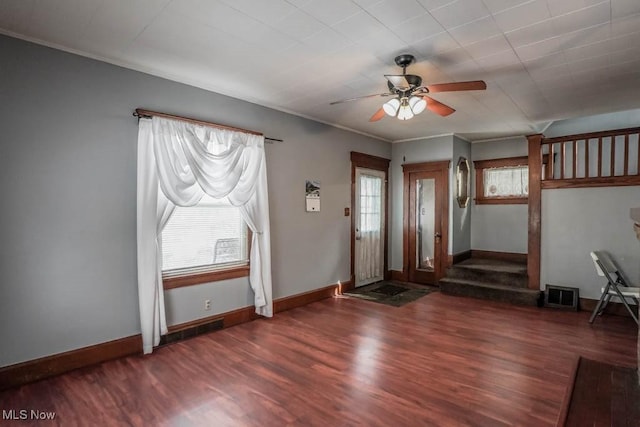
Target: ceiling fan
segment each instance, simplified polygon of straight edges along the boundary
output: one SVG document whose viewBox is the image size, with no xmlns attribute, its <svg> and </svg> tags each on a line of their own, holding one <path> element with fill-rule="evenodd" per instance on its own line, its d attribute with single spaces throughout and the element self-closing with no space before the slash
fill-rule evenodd
<svg viewBox="0 0 640 427">
<path fill-rule="evenodd" d="M 456 82 L 428 85 L 422 85 L 422 77 L 406 73 L 406 68 L 416 59 L 410 54 L 403 54 L 395 57 L 395 63 L 403 69 L 403 73 L 399 75 L 383 75 L 387 80 L 389 92 L 346 99 L 333 102 L 330 105 L 373 97 L 382 97 L 395 96 L 390 100 L 385 102 L 381 108 L 372 115 L 369 121 L 374 122 L 383 118 L 385 114 L 403 120 L 408 120 L 427 109 L 444 117 L 454 113 L 454 109 L 428 96 L 431 93 L 476 90 L 486 90 L 486 83 L 480 80 L 476 81 Z"/>
</svg>

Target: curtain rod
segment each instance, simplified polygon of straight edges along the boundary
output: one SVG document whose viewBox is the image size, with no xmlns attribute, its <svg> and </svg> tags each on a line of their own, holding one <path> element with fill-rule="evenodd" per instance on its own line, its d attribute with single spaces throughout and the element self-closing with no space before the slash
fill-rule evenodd
<svg viewBox="0 0 640 427">
<path fill-rule="evenodd" d="M 198 120 L 190 118 L 163 113 L 137 108 L 133 114 L 133 116 L 140 118 L 152 118 L 153 116 L 171 119 L 179 121 L 221 129 L 241 132 L 255 135 L 264 136 L 262 133 L 245 129 L 222 125 L 210 122 Z M 283 142 L 282 139 L 271 138 L 265 136 L 264 138 L 266 143 Z"/>
</svg>

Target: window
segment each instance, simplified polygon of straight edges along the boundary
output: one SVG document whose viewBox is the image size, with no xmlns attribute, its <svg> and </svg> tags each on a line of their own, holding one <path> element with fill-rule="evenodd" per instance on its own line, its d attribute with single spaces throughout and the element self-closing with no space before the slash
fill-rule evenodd
<svg viewBox="0 0 640 427">
<path fill-rule="evenodd" d="M 242 219 L 239 208 L 233 206 L 226 200 L 212 198 L 205 195 L 197 205 L 192 207 L 177 207 L 162 232 L 163 281 L 165 289 L 244 276 L 248 275 L 249 233 L 248 228 Z"/>
<path fill-rule="evenodd" d="M 514 158 L 508 158 L 480 161 L 474 161 L 474 165 L 476 170 L 476 204 L 526 204 L 528 197 L 528 157 L 516 157 Z"/>
</svg>

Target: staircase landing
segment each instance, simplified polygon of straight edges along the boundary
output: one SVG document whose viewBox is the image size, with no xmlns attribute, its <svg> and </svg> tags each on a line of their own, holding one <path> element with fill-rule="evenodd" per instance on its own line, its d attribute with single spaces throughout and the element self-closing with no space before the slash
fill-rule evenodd
<svg viewBox="0 0 640 427">
<path fill-rule="evenodd" d="M 454 265 L 448 269 L 446 277 L 440 280 L 439 284 L 442 293 L 450 295 L 464 296 L 505 302 L 514 304 L 536 306 L 540 305 L 541 299 L 541 291 L 528 289 L 527 267 L 525 262 L 519 262 L 479 258 L 472 258 Z"/>
</svg>

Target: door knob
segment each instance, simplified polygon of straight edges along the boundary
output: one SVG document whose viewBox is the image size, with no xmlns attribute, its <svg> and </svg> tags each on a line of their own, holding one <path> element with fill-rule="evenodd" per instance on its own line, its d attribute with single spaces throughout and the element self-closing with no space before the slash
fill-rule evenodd
<svg viewBox="0 0 640 427">
<path fill-rule="evenodd" d="M 360 232 L 358 228 L 356 228 L 355 233 L 355 238 L 356 240 L 360 240 L 361 238 Z"/>
<path fill-rule="evenodd" d="M 439 241 L 441 237 L 441 233 L 437 232 L 436 231 L 435 235 L 434 235 L 436 240 Z"/>
</svg>

